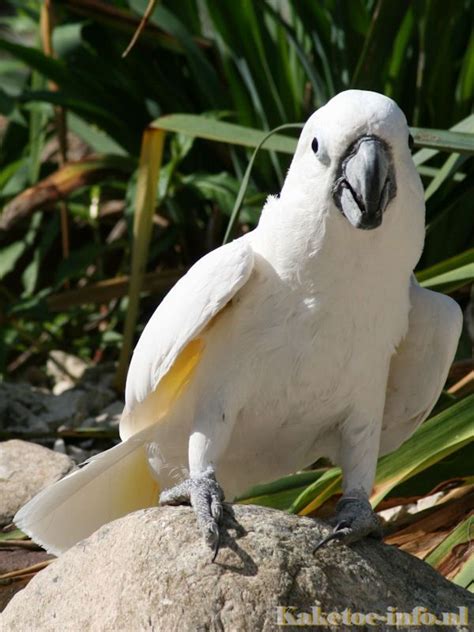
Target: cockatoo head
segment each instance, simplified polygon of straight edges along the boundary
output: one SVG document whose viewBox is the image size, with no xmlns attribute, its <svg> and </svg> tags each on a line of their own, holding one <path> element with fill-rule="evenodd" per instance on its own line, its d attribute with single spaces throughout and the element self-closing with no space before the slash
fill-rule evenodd
<svg viewBox="0 0 474 632">
<path fill-rule="evenodd" d="M 414 203 L 424 210 L 422 186 L 411 156 L 412 141 L 405 116 L 393 100 L 378 93 L 356 90 L 348 90 L 337 95 L 311 116 L 303 128 L 289 172 L 282 191 L 282 199 L 286 195 L 303 200 L 302 204 L 307 208 L 313 204 L 316 214 L 341 217 L 353 227 L 367 231 L 378 228 L 389 214 L 396 213 L 396 206 L 410 206 Z"/>
</svg>

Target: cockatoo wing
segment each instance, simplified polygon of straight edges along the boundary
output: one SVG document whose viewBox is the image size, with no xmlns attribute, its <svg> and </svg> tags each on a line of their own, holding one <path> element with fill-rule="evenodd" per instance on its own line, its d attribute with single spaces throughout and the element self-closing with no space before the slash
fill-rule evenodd
<svg viewBox="0 0 474 632">
<path fill-rule="evenodd" d="M 126 390 L 126 402 L 120 425 L 120 437 L 125 440 L 148 426 L 156 423 L 165 416 L 171 405 L 190 378 L 204 348 L 204 342 L 200 335 L 213 319 L 248 280 L 253 269 L 253 251 L 246 239 L 242 238 L 217 249 L 200 259 L 173 288 L 160 304 L 146 326 L 135 349 L 128 372 Z"/>
<path fill-rule="evenodd" d="M 413 278 L 410 290 L 411 307 L 408 332 L 392 358 L 388 381 L 380 447 L 380 455 L 396 450 L 416 429 L 427 417 L 437 401 L 445 382 L 456 351 L 462 327 L 462 313 L 456 302 L 445 295 L 421 288 Z"/>
</svg>

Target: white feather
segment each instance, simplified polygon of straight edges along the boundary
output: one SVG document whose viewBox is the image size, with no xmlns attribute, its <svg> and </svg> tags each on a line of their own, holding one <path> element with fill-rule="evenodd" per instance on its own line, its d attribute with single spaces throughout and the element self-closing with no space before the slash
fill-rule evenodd
<svg viewBox="0 0 474 632">
<path fill-rule="evenodd" d="M 381 436 L 380 454 L 385 454 L 398 448 L 416 429 L 427 417 L 436 403 L 445 382 L 456 351 L 462 327 L 462 311 L 456 302 L 447 296 L 421 288 L 413 278 L 410 294 L 411 307 L 408 332 L 400 344 L 391 362 Z"/>
<path fill-rule="evenodd" d="M 49 552 L 57 555 L 91 534 L 102 525 L 135 510 L 156 504 L 159 489 L 148 463 L 145 445 L 148 430 L 92 458 L 80 469 L 73 472 L 38 494 L 15 515 L 14 522 L 24 532 L 29 535 Z"/>
</svg>

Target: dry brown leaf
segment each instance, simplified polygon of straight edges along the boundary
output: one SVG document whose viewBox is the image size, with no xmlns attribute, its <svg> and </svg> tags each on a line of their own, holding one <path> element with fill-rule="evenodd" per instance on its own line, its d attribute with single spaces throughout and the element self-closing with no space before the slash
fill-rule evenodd
<svg viewBox="0 0 474 632">
<path fill-rule="evenodd" d="M 68 163 L 40 182 L 22 192 L 5 205 L 0 218 L 0 230 L 9 230 L 20 220 L 27 217 L 40 208 L 48 207 L 60 200 L 66 198 L 70 193 L 79 188 L 99 181 L 108 176 L 115 175 L 130 171 L 126 168 L 125 163 L 105 157 L 91 157 L 89 159 Z"/>
<path fill-rule="evenodd" d="M 435 506 L 423 512 L 421 518 L 413 517 L 413 522 L 401 529 L 383 539 L 387 543 L 397 546 L 403 550 L 423 559 L 451 532 L 452 528 L 468 515 L 472 507 L 474 495 L 471 493 L 444 504 Z"/>
</svg>

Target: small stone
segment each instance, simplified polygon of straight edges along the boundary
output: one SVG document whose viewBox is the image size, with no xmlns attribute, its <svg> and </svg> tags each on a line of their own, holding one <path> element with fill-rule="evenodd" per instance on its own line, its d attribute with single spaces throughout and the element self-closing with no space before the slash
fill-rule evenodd
<svg viewBox="0 0 474 632">
<path fill-rule="evenodd" d="M 10 523 L 16 512 L 34 496 L 45 487 L 61 478 L 72 469 L 74 463 L 67 455 L 59 453 L 39 445 L 19 440 L 11 440 L 0 443 L 0 526 Z"/>
<path fill-rule="evenodd" d="M 119 427 L 120 420 L 124 406 L 123 402 L 118 400 L 110 404 L 97 415 L 89 417 L 81 423 L 81 428 L 88 428 L 100 426 L 100 427 L 115 428 Z"/>
<path fill-rule="evenodd" d="M 85 361 L 78 357 L 60 350 L 52 350 L 49 354 L 46 368 L 48 375 L 54 380 L 53 393 L 59 395 L 68 389 L 74 386 L 83 375 L 88 366 Z"/>
<path fill-rule="evenodd" d="M 54 448 L 53 446 L 54 451 L 62 454 L 66 454 L 67 453 L 65 444 L 64 439 L 61 438 L 57 438 L 54 442 Z"/>
<path fill-rule="evenodd" d="M 91 452 L 71 444 L 66 447 L 67 453 L 77 466 L 86 460 L 91 457 Z"/>
</svg>

